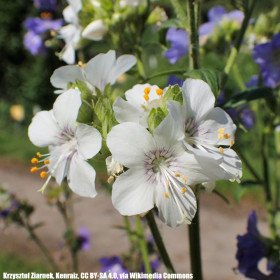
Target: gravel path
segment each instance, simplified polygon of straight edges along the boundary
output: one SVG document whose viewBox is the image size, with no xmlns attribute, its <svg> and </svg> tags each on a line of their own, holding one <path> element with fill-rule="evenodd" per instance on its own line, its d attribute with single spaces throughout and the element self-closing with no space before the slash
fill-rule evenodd
<svg viewBox="0 0 280 280">
<path fill-rule="evenodd" d="M 202 248 L 205 280 L 240 280 L 245 278 L 240 275 L 236 275 L 233 270 L 236 265 L 235 256 L 236 234 L 243 234 L 245 230 L 247 213 L 255 206 L 245 200 L 242 204 L 230 208 L 218 197 L 212 194 L 203 194 L 201 202 Z M 112 206 L 109 196 L 103 191 L 99 189 L 99 195 L 93 199 L 82 199 L 75 205 L 76 221 L 77 226 L 86 226 L 92 233 L 91 251 L 81 254 L 80 259 L 82 270 L 98 271 L 98 259 L 104 256 L 117 255 L 125 251 L 129 247 L 125 234 L 113 226 L 122 224 L 122 218 Z M 26 199 L 36 207 L 36 212 L 33 216 L 34 221 L 45 221 L 45 226 L 39 229 L 38 232 L 57 258 L 63 261 L 59 248 L 60 242 L 64 227 L 63 222 L 55 208 L 50 207 L 46 204 L 42 195 L 36 191 L 41 186 L 42 181 L 29 173 L 28 168 L 19 164 L 0 162 L 0 185 L 4 186 L 22 198 Z M 163 237 L 178 272 L 189 272 L 187 229 L 183 226 L 175 229 L 171 229 L 159 222 L 159 226 L 163 233 Z M 34 259 L 42 259 L 41 255 L 32 242 L 28 240 L 25 232 L 14 227 L 10 227 L 0 232 L 0 246 L 1 250 L 12 252 Z M 263 217 L 260 222 L 260 227 L 264 233 L 266 229 Z"/>
</svg>

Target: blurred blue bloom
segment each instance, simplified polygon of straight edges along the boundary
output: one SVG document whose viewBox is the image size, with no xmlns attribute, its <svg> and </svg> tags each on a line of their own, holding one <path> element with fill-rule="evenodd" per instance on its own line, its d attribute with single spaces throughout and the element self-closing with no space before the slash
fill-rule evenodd
<svg viewBox="0 0 280 280">
<path fill-rule="evenodd" d="M 250 79 L 246 84 L 246 87 L 249 88 L 253 88 L 258 86 L 258 75 L 253 75 Z"/>
<path fill-rule="evenodd" d="M 90 249 L 90 237 L 91 235 L 88 229 L 84 227 L 81 227 L 78 232 L 77 238 L 78 246 L 80 250 L 86 251 Z"/>
<path fill-rule="evenodd" d="M 110 257 L 104 257 L 99 260 L 99 261 L 101 265 L 101 272 L 106 272 L 117 273 L 117 275 L 121 274 L 122 273 L 128 273 L 128 271 L 125 267 L 120 257 L 114 256 Z M 120 279 L 119 277 L 116 279 Z"/>
<path fill-rule="evenodd" d="M 271 41 L 260 45 L 256 45 L 253 51 L 253 58 L 258 65 L 259 65 L 263 80 L 265 85 L 269 87 L 273 88 L 277 87 L 280 83 L 280 32 L 279 34 L 274 35 Z"/>
<path fill-rule="evenodd" d="M 273 272 L 269 275 L 264 275 L 258 268 L 258 264 L 261 259 L 268 257 L 268 250 L 258 230 L 257 225 L 257 217 L 255 211 L 254 211 L 249 214 L 248 218 L 247 227 L 247 233 L 241 236 L 237 236 L 237 251 L 236 258 L 238 262 L 238 270 L 247 277 L 251 279 L 260 280 L 275 280 L 280 279 L 280 267 L 274 264 L 273 269 L 269 269 Z"/>
<path fill-rule="evenodd" d="M 211 34 L 214 30 L 216 26 L 220 24 L 223 20 L 234 21 L 240 23 L 241 23 L 244 17 L 244 16 L 243 12 L 237 10 L 233 10 L 233 11 L 227 13 L 224 7 L 220 6 L 216 6 L 212 8 L 211 8 L 208 13 L 208 19 L 209 21 L 205 23 L 200 26 L 199 31 L 200 36 L 206 36 Z"/>
<path fill-rule="evenodd" d="M 180 58 L 188 53 L 189 43 L 189 37 L 188 33 L 184 30 L 183 29 L 169 28 L 166 35 L 166 40 L 170 43 L 171 47 L 166 51 L 165 56 L 169 61 L 172 64 L 176 63 Z"/>
<path fill-rule="evenodd" d="M 11 212 L 16 211 L 19 207 L 19 203 L 14 199 L 12 195 L 8 195 L 7 193 L 7 197 L 9 197 L 9 200 L 7 201 L 9 204 L 9 206 L 5 206 L 7 207 L 1 209 L 1 206 L 0 209 L 0 218 L 3 218 L 4 219 L 8 217 Z"/>
<path fill-rule="evenodd" d="M 234 121 L 238 121 L 247 129 L 251 129 L 254 127 L 256 119 L 255 112 L 251 110 L 249 106 L 245 105 L 237 108 L 230 108 L 226 109 L 226 112 L 230 115 L 233 120 Z M 222 106 L 222 105 L 225 101 L 225 95 L 223 91 L 218 97 L 217 100 L 217 106 Z"/>
<path fill-rule="evenodd" d="M 40 35 L 39 35 L 32 31 L 29 31 L 25 34 L 24 39 L 24 45 L 27 50 L 33 55 L 37 55 L 45 52 L 45 48 L 44 43 Z"/>
<path fill-rule="evenodd" d="M 170 75 L 168 78 L 167 85 L 175 85 L 177 84 L 181 87 L 183 84 L 184 80 L 181 79 L 174 75 Z"/>
<path fill-rule="evenodd" d="M 34 5 L 37 9 L 47 11 L 55 11 L 57 7 L 57 1 L 55 0 L 34 0 Z"/>
<path fill-rule="evenodd" d="M 42 19 L 38 17 L 29 17 L 31 18 L 27 18 L 24 23 L 25 28 L 29 31 L 33 31 L 34 33 L 41 34 L 49 30 L 53 30 L 58 31 L 56 30 L 60 29 L 63 24 L 63 20 L 59 19 L 55 20 L 49 19 Z"/>
</svg>

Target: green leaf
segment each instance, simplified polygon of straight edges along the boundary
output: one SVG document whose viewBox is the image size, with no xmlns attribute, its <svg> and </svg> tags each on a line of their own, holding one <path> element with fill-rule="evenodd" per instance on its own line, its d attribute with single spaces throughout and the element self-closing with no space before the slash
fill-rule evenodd
<svg viewBox="0 0 280 280">
<path fill-rule="evenodd" d="M 78 113 L 77 122 L 82 123 L 88 124 L 92 122 L 93 120 L 93 110 L 89 103 L 87 101 L 83 100 L 82 99 L 82 103 Z"/>
<path fill-rule="evenodd" d="M 163 109 L 159 107 L 157 108 L 153 108 L 150 112 L 148 119 L 148 126 L 151 131 L 153 131 L 162 121 L 166 116 L 166 114 L 163 110 Z"/>
<path fill-rule="evenodd" d="M 215 96 L 217 97 L 220 91 L 220 79 L 218 74 L 217 71 L 205 68 L 201 68 L 203 69 L 198 69 L 192 70 L 186 73 L 186 77 L 196 79 L 200 79 L 206 82 L 210 87 Z"/>
<path fill-rule="evenodd" d="M 273 90 L 269 88 L 264 87 L 262 88 L 257 88 L 249 90 L 236 94 L 232 96 L 227 100 L 224 103 L 221 107 L 226 108 L 234 108 L 247 103 L 253 101 L 260 99 L 274 99 L 275 97 Z"/>
<path fill-rule="evenodd" d="M 165 102 L 168 100 L 172 100 L 177 101 L 180 103 L 184 102 L 183 101 L 182 91 L 180 87 L 177 85 L 173 85 L 175 86 L 169 86 L 169 87 L 163 97 Z"/>
</svg>

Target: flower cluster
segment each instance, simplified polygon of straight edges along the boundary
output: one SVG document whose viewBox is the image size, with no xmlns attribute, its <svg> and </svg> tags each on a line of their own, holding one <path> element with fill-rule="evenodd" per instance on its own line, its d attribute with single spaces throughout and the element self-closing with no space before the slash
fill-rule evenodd
<svg viewBox="0 0 280 280">
<path fill-rule="evenodd" d="M 172 227 L 191 222 L 196 212 L 196 199 L 192 186 L 202 183 L 206 188 L 211 190 L 217 180 L 239 180 L 242 173 L 240 159 L 232 149 L 236 127 L 227 113 L 221 109 L 214 107 L 215 98 L 208 84 L 201 80 L 187 79 L 181 88 L 177 86 L 162 89 L 155 85 L 140 84 L 125 92 L 124 97 L 113 98 L 109 85 L 113 85 L 119 76 L 130 69 L 137 61 L 132 55 L 122 55 L 117 60 L 114 50 L 107 53 L 98 55 L 84 65 L 60 67 L 54 73 L 50 80 L 60 94 L 55 102 L 52 110 L 39 112 L 35 115 L 29 128 L 29 138 L 37 147 L 49 146 L 49 153 L 43 155 L 39 153 L 31 161 L 33 165 L 31 172 L 40 172 L 41 178 L 46 178 L 46 182 L 40 190 L 44 191 L 52 176 L 60 185 L 66 177 L 71 189 L 80 196 L 92 197 L 96 196 L 95 183 L 96 174 L 94 169 L 87 161 L 99 153 L 102 157 L 110 156 L 106 161 L 109 168 L 109 173 L 113 175 L 112 198 L 113 205 L 123 215 L 132 215 L 143 214 L 156 206 L 163 222 Z M 76 120 L 85 107 L 95 112 L 96 117 L 85 123 Z"/>
<path fill-rule="evenodd" d="M 56 10 L 56 1 L 35 1 L 34 4 L 36 8 L 40 11 L 40 17 L 30 17 L 25 20 L 24 26 L 27 31 L 24 38 L 24 45 L 27 50 L 33 55 L 37 55 L 46 51 L 45 40 L 48 35 L 48 32 L 56 31 L 62 27 L 63 21 L 60 19 L 53 19 L 55 8 Z"/>
</svg>

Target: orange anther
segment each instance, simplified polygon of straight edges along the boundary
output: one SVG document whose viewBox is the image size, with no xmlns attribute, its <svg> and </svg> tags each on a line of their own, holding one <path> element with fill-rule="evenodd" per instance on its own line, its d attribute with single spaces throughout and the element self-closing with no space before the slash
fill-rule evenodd
<svg viewBox="0 0 280 280">
<path fill-rule="evenodd" d="M 40 176 L 43 180 L 47 175 L 47 172 L 46 171 L 42 171 L 40 174 Z"/>
<path fill-rule="evenodd" d="M 44 159 L 44 164 L 49 164 L 50 162 L 50 160 L 46 159 L 45 161 Z"/>
<path fill-rule="evenodd" d="M 148 95 L 150 92 L 151 88 L 150 87 L 146 87 L 144 90 L 145 95 Z"/>
<path fill-rule="evenodd" d="M 32 167 L 30 170 L 31 173 L 34 173 L 38 171 L 38 168 L 36 167 Z"/>
<path fill-rule="evenodd" d="M 162 96 L 163 92 L 163 90 L 159 88 L 156 90 L 157 95 Z"/>
<path fill-rule="evenodd" d="M 32 158 L 31 161 L 32 164 L 37 164 L 38 163 L 38 159 L 36 158 Z"/>
</svg>

